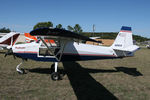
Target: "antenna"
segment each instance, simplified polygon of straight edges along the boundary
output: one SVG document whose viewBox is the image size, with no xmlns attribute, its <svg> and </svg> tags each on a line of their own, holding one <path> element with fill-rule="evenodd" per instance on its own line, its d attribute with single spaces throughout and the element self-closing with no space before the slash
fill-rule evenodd
<svg viewBox="0 0 150 100">
<path fill-rule="evenodd" d="M 93 36 L 94 38 L 95 28 L 95 24 L 93 24 Z"/>
</svg>

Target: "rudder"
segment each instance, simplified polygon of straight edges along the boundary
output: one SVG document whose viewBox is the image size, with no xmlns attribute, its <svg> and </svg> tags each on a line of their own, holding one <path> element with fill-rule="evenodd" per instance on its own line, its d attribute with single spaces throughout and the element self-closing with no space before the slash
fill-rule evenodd
<svg viewBox="0 0 150 100">
<path fill-rule="evenodd" d="M 122 26 L 121 30 L 117 36 L 117 37 L 111 47 L 114 49 L 120 49 L 118 50 L 126 48 L 132 45 L 133 45 L 132 31 L 131 27 L 123 26 Z"/>
<path fill-rule="evenodd" d="M 116 52 L 117 56 L 123 57 L 126 56 L 133 56 L 135 51 L 139 49 L 140 48 L 136 45 L 133 45 L 133 42 L 132 31 L 131 27 L 123 26 L 122 26 L 121 30 L 118 34 L 114 42 L 111 47 Z"/>
</svg>

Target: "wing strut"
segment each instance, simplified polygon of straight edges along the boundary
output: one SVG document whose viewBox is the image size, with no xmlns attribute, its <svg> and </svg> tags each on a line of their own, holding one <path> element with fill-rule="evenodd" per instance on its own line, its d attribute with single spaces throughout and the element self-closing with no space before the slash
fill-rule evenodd
<svg viewBox="0 0 150 100">
<path fill-rule="evenodd" d="M 64 43 L 62 45 L 62 50 L 60 50 L 60 53 L 59 60 L 60 62 L 64 51 L 65 46 L 67 42 L 68 41 L 64 41 Z M 59 53 L 58 51 L 58 53 L 57 56 Z"/>
<path fill-rule="evenodd" d="M 44 44 L 47 48 L 50 53 L 54 56 L 55 56 L 55 57 L 58 62 L 61 61 L 62 56 L 66 45 L 68 41 L 63 39 L 64 40 L 60 39 L 62 40 L 60 46 L 60 48 L 56 54 L 55 52 L 57 48 L 52 46 L 51 42 L 47 42 L 51 45 L 49 47 L 46 42 L 43 40 L 45 39 L 43 39 L 40 37 L 39 36 L 40 39 Z M 59 42 L 60 42 L 60 41 L 59 40 Z M 53 49 L 54 49 L 54 50 L 53 51 Z"/>
<path fill-rule="evenodd" d="M 58 62 L 59 60 L 51 49 L 45 42 L 41 37 L 39 37 L 40 39 L 44 44 L 47 48 L 49 52 L 53 55 L 54 55 Z"/>
</svg>

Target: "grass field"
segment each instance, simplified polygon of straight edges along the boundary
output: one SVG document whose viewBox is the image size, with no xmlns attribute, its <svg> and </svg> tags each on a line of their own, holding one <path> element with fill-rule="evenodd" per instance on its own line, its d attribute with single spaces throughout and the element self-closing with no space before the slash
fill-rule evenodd
<svg viewBox="0 0 150 100">
<path fill-rule="evenodd" d="M 26 70 L 27 74 L 21 75 L 16 72 L 15 67 L 22 61 L 18 57 L 15 61 L 11 55 L 6 58 L 5 59 L 3 54 L 0 54 L 0 100 L 150 100 L 150 49 L 142 49 L 137 51 L 134 57 L 124 58 L 125 59 L 105 60 L 84 61 L 74 62 L 68 62 L 60 63 L 59 66 L 60 70 L 63 75 L 63 79 L 58 81 L 52 81 L 50 77 L 51 70 L 49 69 L 52 63 L 48 62 L 38 62 L 29 60 L 22 65 Z"/>
</svg>

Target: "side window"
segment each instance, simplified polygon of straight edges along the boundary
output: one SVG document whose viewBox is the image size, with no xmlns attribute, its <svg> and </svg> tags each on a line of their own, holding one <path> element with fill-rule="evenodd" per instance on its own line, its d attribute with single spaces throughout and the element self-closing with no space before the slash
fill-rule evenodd
<svg viewBox="0 0 150 100">
<path fill-rule="evenodd" d="M 54 56 L 54 55 L 57 55 L 59 53 L 59 50 L 60 50 L 60 41 L 59 40 L 58 41 L 55 41 L 55 40 L 48 40 L 48 39 L 43 40 L 45 41 L 46 45 L 42 41 L 40 47 L 39 47 L 39 56 L 43 56 L 46 57 L 46 56 Z M 47 46 L 49 47 L 50 50 L 48 50 Z M 46 46 L 47 45 L 47 46 Z"/>
<path fill-rule="evenodd" d="M 42 56 L 52 56 L 52 53 L 51 55 L 47 48 L 39 48 L 39 55 Z"/>
<path fill-rule="evenodd" d="M 52 56 L 52 55 L 47 48 L 42 42 L 39 48 L 39 56 Z"/>
</svg>

